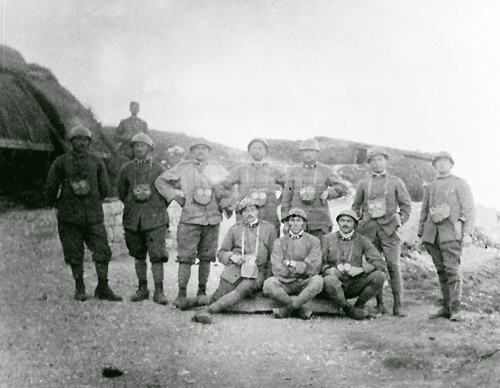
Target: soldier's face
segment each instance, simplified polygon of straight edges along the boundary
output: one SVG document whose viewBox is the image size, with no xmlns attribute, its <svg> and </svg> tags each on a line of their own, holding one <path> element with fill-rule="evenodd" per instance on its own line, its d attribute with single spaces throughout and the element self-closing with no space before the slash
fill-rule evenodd
<svg viewBox="0 0 500 388">
<path fill-rule="evenodd" d="M 257 220 L 258 214 L 258 208 L 255 206 L 248 206 L 242 210 L 242 215 L 244 220 L 247 224 L 251 224 L 255 222 Z"/>
<path fill-rule="evenodd" d="M 295 234 L 301 233 L 299 232 L 302 231 L 304 227 L 304 220 L 302 217 L 298 216 L 293 216 L 295 217 L 290 217 L 288 222 L 289 224 L 289 229 Z"/>
<path fill-rule="evenodd" d="M 140 109 L 140 108 L 139 104 L 131 104 L 130 107 L 130 111 L 132 114 L 133 115 L 137 115 L 139 113 Z"/>
<path fill-rule="evenodd" d="M 385 171 L 387 166 L 387 159 L 382 155 L 377 155 L 371 158 L 369 163 L 371 168 L 373 172 L 377 173 L 381 173 Z"/>
<path fill-rule="evenodd" d="M 196 146 L 192 148 L 192 153 L 194 158 L 199 161 L 202 162 L 206 161 L 207 157 L 208 157 L 209 149 L 207 146 L 203 145 L 196 145 Z"/>
<path fill-rule="evenodd" d="M 311 163 L 316 162 L 319 152 L 315 150 L 302 150 L 301 152 L 303 161 L 307 163 Z"/>
<path fill-rule="evenodd" d="M 249 153 L 253 160 L 256 161 L 262 161 L 266 155 L 267 151 L 265 145 L 260 142 L 253 142 L 249 148 Z"/>
<path fill-rule="evenodd" d="M 339 227 L 339 228 L 344 234 L 348 234 L 354 229 L 355 225 L 355 221 L 351 217 L 343 215 L 344 216 L 339 217 L 338 223 Z"/>
<path fill-rule="evenodd" d="M 144 159 L 148 155 L 150 148 L 151 147 L 147 144 L 142 142 L 134 142 L 133 146 L 133 150 L 135 158 L 140 159 Z"/>
<path fill-rule="evenodd" d="M 453 163 L 447 158 L 440 158 L 436 160 L 435 164 L 435 168 L 439 174 L 449 174 L 453 166 Z"/>
<path fill-rule="evenodd" d="M 88 151 L 90 144 L 90 140 L 88 137 L 80 136 L 76 136 L 71 139 L 71 143 L 74 150 L 79 153 L 83 153 L 87 151 Z"/>
</svg>

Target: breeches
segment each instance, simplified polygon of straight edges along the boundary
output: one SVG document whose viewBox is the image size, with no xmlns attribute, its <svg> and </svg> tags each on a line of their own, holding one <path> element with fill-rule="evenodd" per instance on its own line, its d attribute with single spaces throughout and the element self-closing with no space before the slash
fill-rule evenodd
<svg viewBox="0 0 500 388">
<path fill-rule="evenodd" d="M 201 261 L 206 261 L 211 262 L 215 261 L 219 235 L 219 224 L 215 225 L 203 225 L 180 223 L 177 232 L 177 239 L 178 249 L 177 262 L 181 263 L 194 264 L 197 257 Z"/>
<path fill-rule="evenodd" d="M 147 254 L 149 253 L 151 263 L 164 263 L 168 261 L 168 252 L 167 254 L 165 243 L 167 231 L 167 226 L 161 226 L 156 228 L 144 231 L 133 231 L 129 229 L 125 229 L 125 239 L 127 247 L 131 256 L 138 260 L 146 260 Z"/>
</svg>

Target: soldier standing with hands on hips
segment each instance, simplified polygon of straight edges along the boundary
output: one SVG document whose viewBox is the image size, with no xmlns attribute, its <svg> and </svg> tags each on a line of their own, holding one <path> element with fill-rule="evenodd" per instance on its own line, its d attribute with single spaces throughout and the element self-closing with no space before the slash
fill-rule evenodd
<svg viewBox="0 0 500 388">
<path fill-rule="evenodd" d="M 135 268 L 139 285 L 135 294 L 131 297 L 131 301 L 138 302 L 149 298 L 149 292 L 147 282 L 147 264 L 146 260 L 148 252 L 150 259 L 155 288 L 153 301 L 162 305 L 167 305 L 167 300 L 163 291 L 164 270 L 163 265 L 168 259 L 165 243 L 168 225 L 168 215 L 166 209 L 168 205 L 154 185 L 156 178 L 166 170 L 160 164 L 153 162 L 149 155 L 153 148 L 153 141 L 149 136 L 140 132 L 131 139 L 131 146 L 135 158 L 123 167 L 120 173 L 118 189 L 119 198 L 124 203 L 123 222 L 126 244 L 131 256 L 135 258 Z"/>
<path fill-rule="evenodd" d="M 373 147 L 368 152 L 368 161 L 372 173 L 358 183 L 352 208 L 361 218 L 360 225 L 358 231 L 369 238 L 385 258 L 390 278 L 390 284 L 393 296 L 393 315 L 399 317 L 406 317 L 402 304 L 403 294 L 403 283 L 400 266 L 401 241 L 397 233 L 399 227 L 408 221 L 411 211 L 411 198 L 402 180 L 397 177 L 388 174 L 386 170 L 387 166 L 388 155 L 386 151 L 379 147 Z M 377 312 L 383 314 L 387 313 L 383 297 L 383 289 L 377 296 Z"/>
<path fill-rule="evenodd" d="M 106 170 L 100 159 L 89 153 L 92 134 L 87 128 L 80 125 L 71 130 L 69 137 L 72 146 L 72 150 L 57 158 L 53 163 L 48 173 L 46 185 L 46 195 L 50 203 L 55 203 L 57 210 L 58 230 L 66 264 L 70 265 L 75 282 L 76 289 L 74 299 L 80 301 L 88 300 L 84 280 L 84 243 L 91 252 L 97 274 L 98 284 L 95 290 L 94 296 L 99 299 L 111 301 L 122 301 L 121 297 L 115 294 L 108 285 L 108 269 L 112 254 L 107 238 L 107 234 L 104 224 L 104 218 L 102 203 L 109 193 L 109 185 Z"/>
<path fill-rule="evenodd" d="M 443 298 L 443 306 L 439 311 L 429 317 L 430 319 L 447 318 L 456 321 L 464 319 L 460 314 L 462 283 L 458 270 L 460 263 L 462 248 L 471 245 L 475 214 L 475 209 L 471 190 L 466 181 L 451 174 L 454 163 L 452 156 L 447 152 L 442 151 L 435 155 L 432 163 L 438 174 L 436 179 L 428 184 L 425 190 L 422 205 L 418 235 L 422 240 L 426 249 L 431 256 L 437 271 Z"/>
</svg>

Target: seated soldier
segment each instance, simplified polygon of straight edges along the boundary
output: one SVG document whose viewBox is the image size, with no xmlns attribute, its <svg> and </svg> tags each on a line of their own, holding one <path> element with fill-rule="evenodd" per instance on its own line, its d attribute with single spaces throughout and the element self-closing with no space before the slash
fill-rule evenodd
<svg viewBox="0 0 500 388">
<path fill-rule="evenodd" d="M 229 229 L 219 250 L 217 256 L 220 261 L 225 267 L 220 277 L 220 283 L 218 289 L 210 296 L 205 295 L 181 300 L 178 305 L 178 309 L 185 310 L 190 308 L 205 305 L 209 305 L 195 314 L 192 321 L 207 324 L 213 323 L 209 314 L 219 312 L 233 305 L 247 296 L 261 289 L 265 279 L 268 275 L 271 252 L 276 236 L 275 226 L 258 218 L 259 212 L 259 207 L 256 200 L 249 198 L 244 198 L 238 205 L 237 212 L 241 214 L 241 221 L 237 222 Z"/>
<path fill-rule="evenodd" d="M 307 217 L 305 212 L 300 208 L 292 208 L 284 220 L 288 225 L 288 233 L 279 239 L 275 241 L 271 257 L 272 270 L 273 276 L 265 281 L 263 289 L 270 297 L 280 302 L 285 307 L 273 309 L 274 316 L 279 319 L 288 317 L 295 311 L 301 319 L 310 319 L 313 311 L 303 306 L 321 292 L 324 282 L 319 274 L 321 267 L 321 246 L 318 238 L 305 232 Z"/>
<path fill-rule="evenodd" d="M 380 254 L 368 238 L 354 231 L 358 224 L 358 219 L 355 212 L 351 210 L 343 210 L 336 218 L 339 228 L 338 232 L 326 234 L 323 240 L 323 266 L 322 271 L 325 291 L 330 299 L 342 309 L 352 319 L 361 320 L 375 318 L 375 316 L 368 313 L 364 308 L 366 302 L 376 296 L 382 289 L 385 279 L 386 264 Z M 353 306 L 349 304 L 346 299 L 359 297 Z"/>
</svg>

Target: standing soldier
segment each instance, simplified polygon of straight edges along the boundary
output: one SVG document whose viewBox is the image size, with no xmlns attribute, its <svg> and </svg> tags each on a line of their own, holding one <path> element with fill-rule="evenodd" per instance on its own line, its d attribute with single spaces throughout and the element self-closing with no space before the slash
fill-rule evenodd
<svg viewBox="0 0 500 388">
<path fill-rule="evenodd" d="M 400 239 L 397 233 L 398 228 L 409 220 L 411 209 L 411 198 L 402 180 L 397 177 L 389 175 L 386 171 L 388 156 L 385 150 L 379 147 L 373 147 L 368 152 L 368 162 L 372 171 L 370 175 L 359 182 L 357 186 L 352 208 L 361 218 L 359 233 L 363 234 L 369 238 L 385 258 L 390 278 L 390 284 L 393 296 L 393 315 L 399 317 L 406 316 L 402 308 L 403 285 L 400 267 Z M 383 290 L 377 296 L 377 313 L 387 314 L 383 298 Z"/>
<path fill-rule="evenodd" d="M 207 160 L 211 147 L 203 140 L 196 140 L 189 148 L 194 159 L 184 161 L 164 173 L 157 179 L 155 184 L 159 192 L 169 202 L 175 200 L 183 207 L 177 233 L 178 254 L 176 259 L 179 263 L 178 276 L 179 291 L 175 304 L 186 297 L 186 290 L 191 274 L 191 268 L 197 257 L 199 260 L 198 287 L 197 296 L 206 295 L 206 285 L 210 271 L 210 263 L 215 261 L 219 234 L 219 226 L 222 219 L 221 211 L 224 210 L 223 199 L 225 192 L 219 184 L 227 175 L 227 171 L 216 163 Z"/>
<path fill-rule="evenodd" d="M 357 233 L 355 229 L 359 223 L 356 213 L 350 209 L 340 212 L 336 219 L 339 226 L 339 231 L 324 236 L 323 247 L 323 266 L 322 270 L 324 283 L 324 289 L 329 298 L 343 310 L 351 319 L 360 320 L 375 318 L 364 309 L 365 304 L 382 290 L 385 279 L 386 264 L 376 248 L 368 238 Z M 350 305 L 346 299 L 358 297 L 354 305 Z"/>
<path fill-rule="evenodd" d="M 332 229 L 332 223 L 329 210 L 328 201 L 346 195 L 348 191 L 346 186 L 342 183 L 340 178 L 333 173 L 328 166 L 317 162 L 320 149 L 319 144 L 315 139 L 309 139 L 302 142 L 300 149 L 302 155 L 303 163 L 293 167 L 288 171 L 282 197 L 282 207 L 281 212 L 282 218 L 286 218 L 291 208 L 298 207 L 304 210 L 307 215 L 307 232 L 317 237 L 321 240 L 324 234 L 329 233 Z"/>
<path fill-rule="evenodd" d="M 259 206 L 256 200 L 249 198 L 244 198 L 238 205 L 237 211 L 241 216 L 241 221 L 236 222 L 229 230 L 218 253 L 219 260 L 226 266 L 220 276 L 220 285 L 212 296 L 201 296 L 194 298 L 185 299 L 179 303 L 179 309 L 183 310 L 202 305 L 209 305 L 194 315 L 193 321 L 206 324 L 212 323 L 210 314 L 221 312 L 244 298 L 261 289 L 270 272 L 270 262 L 271 252 L 276 236 L 274 225 L 259 219 Z"/>
<path fill-rule="evenodd" d="M 119 153 L 129 159 L 132 159 L 134 156 L 130 146 L 132 137 L 139 133 L 148 133 L 148 126 L 146 122 L 138 117 L 140 107 L 139 103 L 132 101 L 130 104 L 130 108 L 131 116 L 126 119 L 121 120 L 115 132 L 115 141 Z"/>
<path fill-rule="evenodd" d="M 461 320 L 460 309 L 462 282 L 458 271 L 462 249 L 472 244 L 472 237 L 475 212 L 473 197 L 469 185 L 462 179 L 451 174 L 451 170 L 454 165 L 453 157 L 447 152 L 439 152 L 434 157 L 432 163 L 438 174 L 437 178 L 426 187 L 424 194 L 418 234 L 432 258 L 437 271 L 443 297 L 443 307 L 436 313 L 431 315 L 429 319 L 448 318 L 452 320 Z"/>
<path fill-rule="evenodd" d="M 86 293 L 84 281 L 84 242 L 92 253 L 92 258 L 95 264 L 98 280 L 98 284 L 95 290 L 95 298 L 112 301 L 122 301 L 122 297 L 115 295 L 108 285 L 108 269 L 112 254 L 108 243 L 102 206 L 102 202 L 107 195 L 109 190 L 107 174 L 103 163 L 96 157 L 88 153 L 91 141 L 91 132 L 83 126 L 77 126 L 71 130 L 69 137 L 73 149 L 56 159 L 49 170 L 46 186 L 46 194 L 49 201 L 56 204 L 59 236 L 61 241 L 65 262 L 71 267 L 76 287 L 75 300 L 84 301 L 88 299 Z"/>
<path fill-rule="evenodd" d="M 163 291 L 163 283 L 164 273 L 163 264 L 168 261 L 168 255 L 166 251 L 165 243 L 168 225 L 168 215 L 166 211 L 167 204 L 154 185 L 156 178 L 162 174 L 165 170 L 160 164 L 153 162 L 149 155 L 153 148 L 153 141 L 149 136 L 143 133 L 139 133 L 132 138 L 131 145 L 135 159 L 124 166 L 120 172 L 118 192 L 120 200 L 124 203 L 123 223 L 127 248 L 131 256 L 135 258 L 135 268 L 139 285 L 135 294 L 131 297 L 131 301 L 138 302 L 149 298 L 149 292 L 147 284 L 147 264 L 146 259 L 148 252 L 150 259 L 155 288 L 153 299 L 158 304 L 167 305 L 167 300 Z"/>
<path fill-rule="evenodd" d="M 278 169 L 271 167 L 266 159 L 269 149 L 267 142 L 263 139 L 257 138 L 250 141 L 248 145 L 248 151 L 253 160 L 249 165 L 240 167 L 233 171 L 223 183 L 224 187 L 228 190 L 232 185 L 238 184 L 238 202 L 247 197 L 254 199 L 259 204 L 259 219 L 266 221 L 274 225 L 279 236 L 280 222 L 278 218 L 277 209 L 279 202 L 275 195 L 276 185 L 283 187 L 284 183 L 284 176 Z"/>
<path fill-rule="evenodd" d="M 275 241 L 271 257 L 272 271 L 273 276 L 264 281 L 264 290 L 269 296 L 282 304 L 282 308 L 273 309 L 274 316 L 279 319 L 289 317 L 292 312 L 296 312 L 300 318 L 306 320 L 311 318 L 313 311 L 303 306 L 321 292 L 323 285 L 323 278 L 319 275 L 322 262 L 320 241 L 317 237 L 305 232 L 307 220 L 306 212 L 299 208 L 292 208 L 285 219 L 288 224 L 288 232 L 279 239 Z"/>
</svg>

